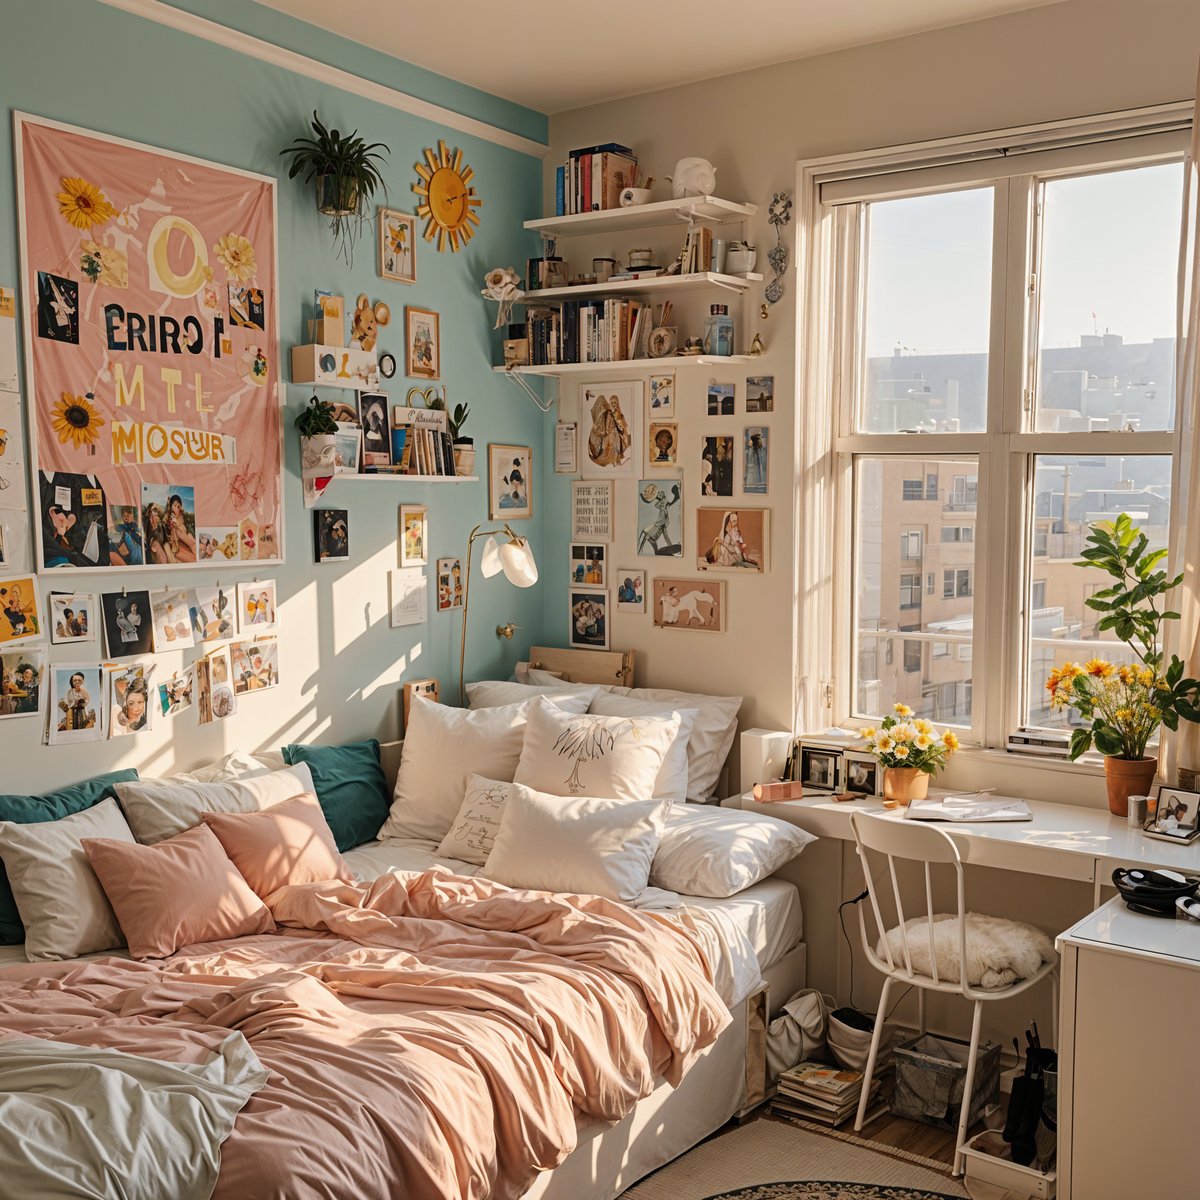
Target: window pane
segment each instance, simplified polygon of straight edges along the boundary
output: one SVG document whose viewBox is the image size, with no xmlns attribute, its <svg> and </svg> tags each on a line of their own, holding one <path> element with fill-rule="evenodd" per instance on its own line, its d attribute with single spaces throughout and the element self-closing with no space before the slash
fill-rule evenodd
<svg viewBox="0 0 1200 1200">
<path fill-rule="evenodd" d="M 1038 431 L 1161 430 L 1173 428 L 1177 271 L 1183 183 L 1183 164 L 1175 163 L 1052 181 L 1045 183 L 1041 265 L 1037 426 Z"/>
<path fill-rule="evenodd" d="M 1173 465 L 1169 456 L 1041 456 L 1034 459 L 1033 530 L 1026 626 L 1029 684 L 1024 723 L 1035 727 L 1066 729 L 1079 721 L 1069 710 L 1051 710 L 1044 685 L 1051 668 L 1067 661 L 1082 663 L 1095 656 L 1120 664 L 1135 658 L 1118 644 L 1113 631 L 1097 631 L 1100 614 L 1085 605 L 1086 598 L 1112 582 L 1100 569 L 1076 566 L 1090 524 L 1127 513 L 1148 536 L 1153 548 L 1167 545 Z"/>
<path fill-rule="evenodd" d="M 864 431 L 886 433 L 907 430 L 976 432 L 985 429 L 990 322 L 993 191 L 988 188 L 867 204 L 863 289 L 865 316 L 859 427 Z M 920 488 L 920 476 L 913 475 L 914 488 Z"/>
<path fill-rule="evenodd" d="M 974 525 L 978 467 L 974 458 L 913 459 L 890 456 L 864 456 L 856 459 L 855 580 L 856 677 L 853 691 L 856 715 L 878 719 L 901 700 L 922 715 L 945 722 L 969 726 L 971 711 L 971 648 L 974 578 Z M 943 529 L 970 530 L 970 535 L 944 541 Z"/>
</svg>

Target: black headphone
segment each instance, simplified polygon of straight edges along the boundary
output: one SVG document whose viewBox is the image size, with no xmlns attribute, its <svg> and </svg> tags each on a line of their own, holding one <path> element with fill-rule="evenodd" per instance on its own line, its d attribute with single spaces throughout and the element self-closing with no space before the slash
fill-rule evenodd
<svg viewBox="0 0 1200 1200">
<path fill-rule="evenodd" d="M 1174 916 L 1176 899 L 1185 896 L 1195 896 L 1200 880 L 1193 878 L 1189 879 L 1172 871 L 1135 868 L 1116 868 L 1112 874 L 1113 884 L 1131 910 L 1149 915 L 1162 916 Z"/>
</svg>

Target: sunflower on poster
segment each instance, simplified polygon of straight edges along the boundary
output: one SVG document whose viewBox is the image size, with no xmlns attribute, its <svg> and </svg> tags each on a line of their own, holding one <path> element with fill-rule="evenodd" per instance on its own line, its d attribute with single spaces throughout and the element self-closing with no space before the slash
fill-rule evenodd
<svg viewBox="0 0 1200 1200">
<path fill-rule="evenodd" d="M 56 194 L 60 215 L 73 227 L 84 232 L 105 223 L 117 214 L 117 209 L 110 203 L 101 188 L 79 177 L 61 177 L 61 190 Z"/>
<path fill-rule="evenodd" d="M 98 411 L 93 405 L 94 395 L 90 392 L 85 395 L 74 395 L 64 391 L 52 410 L 52 426 L 61 444 L 66 445 L 69 441 L 76 450 L 94 444 L 99 434 L 99 427 L 105 424 Z"/>
<path fill-rule="evenodd" d="M 212 247 L 214 253 L 225 269 L 230 279 L 244 284 L 253 281 L 257 271 L 256 255 L 252 244 L 245 236 L 231 232 L 222 236 Z"/>
</svg>

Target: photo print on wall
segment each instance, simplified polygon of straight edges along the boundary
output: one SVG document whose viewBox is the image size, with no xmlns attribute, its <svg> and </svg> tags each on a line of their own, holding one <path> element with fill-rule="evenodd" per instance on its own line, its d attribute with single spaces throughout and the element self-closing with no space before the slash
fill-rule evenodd
<svg viewBox="0 0 1200 1200">
<path fill-rule="evenodd" d="M 743 432 L 743 493 L 754 495 L 764 495 L 768 492 L 770 430 L 765 426 L 747 426 Z"/>
<path fill-rule="evenodd" d="M 167 588 L 151 592 L 150 597 L 155 654 L 171 649 L 191 648 L 195 643 L 191 616 L 190 593 L 186 588 Z"/>
<path fill-rule="evenodd" d="M 570 570 L 570 584 L 578 588 L 603 588 L 607 586 L 607 547 L 603 545 L 572 543 L 569 548 Z"/>
<path fill-rule="evenodd" d="M 761 376 L 759 377 L 748 377 L 746 381 L 746 413 L 774 412 L 774 376 Z"/>
<path fill-rule="evenodd" d="M 233 642 L 229 647 L 234 690 L 238 696 L 275 687 L 279 683 L 278 638 L 272 635 L 250 640 Z"/>
<path fill-rule="evenodd" d="M 46 652 L 42 646 L 27 646 L 0 654 L 0 718 L 37 715 L 41 713 L 45 695 Z"/>
<path fill-rule="evenodd" d="M 36 581 L 32 576 L 18 576 L 0 580 L 0 645 L 26 641 L 40 640 L 44 635 L 38 604 L 38 593 Z"/>
<path fill-rule="evenodd" d="M 653 622 L 656 627 L 668 629 L 683 629 L 714 632 L 723 632 L 725 627 L 726 599 L 726 585 L 724 580 L 706 579 L 702 580 L 660 577 L 653 580 Z"/>
<path fill-rule="evenodd" d="M 189 665 L 172 673 L 170 677 L 156 685 L 161 715 L 165 717 L 175 716 L 191 708 L 193 703 L 195 676 L 194 665 Z"/>
<path fill-rule="evenodd" d="M 436 565 L 437 575 L 437 611 L 445 611 L 462 608 L 464 600 L 461 561 L 459 557 L 438 558 Z"/>
<path fill-rule="evenodd" d="M 642 459 L 641 450 L 643 385 L 641 381 L 595 383 L 581 389 L 581 419 L 585 450 L 581 473 L 584 478 L 635 478 Z"/>
<path fill-rule="evenodd" d="M 500 444 L 488 444 L 489 519 L 495 520 L 532 518 L 533 513 L 533 482 L 532 449 L 527 446 Z"/>
<path fill-rule="evenodd" d="M 224 640 L 233 636 L 236 631 L 236 618 L 234 610 L 234 596 L 219 586 L 211 588 L 197 588 L 192 590 L 189 600 L 190 611 L 195 641 L 204 642 Z"/>
<path fill-rule="evenodd" d="M 648 416 L 652 419 L 672 419 L 675 415 L 675 374 L 659 374 L 649 376 L 649 405 Z"/>
<path fill-rule="evenodd" d="M 697 567 L 701 570 L 749 571 L 761 574 L 766 571 L 769 541 L 769 510 L 752 508 L 714 508 L 700 507 L 696 509 Z"/>
<path fill-rule="evenodd" d="M 609 649 L 609 635 L 607 618 L 609 597 L 607 592 L 580 590 L 572 588 L 569 592 L 569 615 L 570 619 L 569 646 L 578 648 Z"/>
<path fill-rule="evenodd" d="M 49 744 L 60 745 L 103 740 L 105 732 L 105 705 L 104 682 L 100 665 L 93 663 L 83 664 L 55 664 L 47 670 L 50 680 L 49 710 Z"/>
<path fill-rule="evenodd" d="M 701 495 L 731 497 L 733 493 L 734 461 L 734 438 L 730 435 L 707 435 L 702 438 L 701 455 Z"/>
<path fill-rule="evenodd" d="M 150 730 L 153 713 L 145 665 L 141 664 L 131 664 L 125 667 L 109 671 L 110 701 L 109 709 L 110 715 L 109 738 L 115 738 Z"/>
<path fill-rule="evenodd" d="M 105 627 L 105 635 L 108 657 L 115 659 L 147 656 L 153 652 L 153 628 L 150 596 L 148 590 L 124 591 L 117 593 L 104 593 L 100 599 Z"/>
<path fill-rule="evenodd" d="M 645 613 L 645 576 L 641 569 L 633 568 L 617 568 L 614 578 L 617 586 L 616 605 L 618 611 Z"/>
<path fill-rule="evenodd" d="M 733 416 L 735 411 L 735 384 L 729 383 L 713 383 L 708 384 L 707 395 L 707 416 Z"/>
<path fill-rule="evenodd" d="M 250 632 L 258 635 L 274 629 L 276 624 L 276 580 L 255 580 L 237 584 L 237 603 L 239 618 L 239 631 L 243 633 Z"/>
<path fill-rule="evenodd" d="M 317 509 L 313 511 L 314 529 L 314 558 L 317 563 L 330 563 L 343 562 L 349 559 L 348 510 L 338 509 Z"/>
<path fill-rule="evenodd" d="M 678 460 L 678 424 L 673 421 L 656 421 L 652 420 L 649 425 L 648 439 L 649 453 L 649 464 L 651 468 L 676 465 Z"/>
<path fill-rule="evenodd" d="M 681 481 L 643 479 L 638 482 L 638 522 L 637 555 L 645 557 L 682 557 L 682 544 Z"/>
</svg>

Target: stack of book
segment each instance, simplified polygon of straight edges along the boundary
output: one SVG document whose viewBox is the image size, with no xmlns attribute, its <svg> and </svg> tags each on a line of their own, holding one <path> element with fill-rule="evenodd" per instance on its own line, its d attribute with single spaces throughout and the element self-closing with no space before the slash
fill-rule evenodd
<svg viewBox="0 0 1200 1200">
<path fill-rule="evenodd" d="M 777 1094 L 772 1101 L 772 1110 L 784 1116 L 797 1117 L 835 1127 L 839 1126 L 856 1115 L 863 1084 L 863 1073 L 814 1062 L 803 1062 L 780 1075 Z M 867 1119 L 872 1120 L 886 1110 L 887 1106 L 880 1096 L 880 1081 L 878 1076 L 871 1083 Z"/>
<path fill-rule="evenodd" d="M 442 410 L 396 406 L 392 411 L 391 466 L 375 468 L 380 473 L 387 471 L 399 474 L 441 476 L 452 476 L 456 475 L 452 442 L 448 430 L 447 413 Z"/>
<path fill-rule="evenodd" d="M 564 302 L 559 309 L 529 308 L 527 319 L 527 333 L 531 363 L 535 365 L 592 362 L 612 362 L 646 357 L 649 334 L 653 323 L 652 307 L 639 299 L 616 297 Z"/>
<path fill-rule="evenodd" d="M 618 208 L 621 190 L 637 185 L 637 157 L 631 148 L 612 142 L 570 151 L 567 162 L 556 168 L 556 216 Z"/>
</svg>

